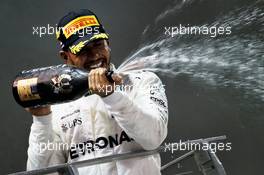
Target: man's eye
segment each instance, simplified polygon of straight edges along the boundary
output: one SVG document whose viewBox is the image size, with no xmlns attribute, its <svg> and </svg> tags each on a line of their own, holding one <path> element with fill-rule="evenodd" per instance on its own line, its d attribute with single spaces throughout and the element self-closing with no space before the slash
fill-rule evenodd
<svg viewBox="0 0 264 175">
<path fill-rule="evenodd" d="M 104 42 L 102 41 L 96 41 L 91 44 L 93 45 L 86 46 L 83 48 L 81 50 L 78 54 L 77 52 L 77 56 L 85 55 L 86 54 L 91 50 L 94 48 L 103 48 L 104 46 Z"/>
<path fill-rule="evenodd" d="M 101 43 L 96 43 L 94 46 L 96 47 L 101 45 Z"/>
<path fill-rule="evenodd" d="M 102 41 L 99 41 L 95 42 L 93 46 L 96 47 L 98 47 L 103 46 L 103 42 Z"/>
<path fill-rule="evenodd" d="M 77 56 L 79 56 L 87 54 L 87 51 L 84 49 L 82 49 L 78 54 L 77 52 Z"/>
</svg>

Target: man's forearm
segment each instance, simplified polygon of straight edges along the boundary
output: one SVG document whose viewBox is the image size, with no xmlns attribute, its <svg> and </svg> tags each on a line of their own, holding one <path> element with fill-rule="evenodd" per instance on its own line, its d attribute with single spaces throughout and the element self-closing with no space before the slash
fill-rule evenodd
<svg viewBox="0 0 264 175">
<path fill-rule="evenodd" d="M 167 124 L 163 121 L 160 113 L 152 110 L 148 108 L 143 109 L 136 104 L 125 95 L 117 92 L 104 99 L 104 101 L 108 106 L 109 110 L 111 111 L 115 118 L 115 119 L 123 130 L 146 150 L 151 150 L 157 148 L 162 142 L 165 138 L 167 134 Z"/>
</svg>

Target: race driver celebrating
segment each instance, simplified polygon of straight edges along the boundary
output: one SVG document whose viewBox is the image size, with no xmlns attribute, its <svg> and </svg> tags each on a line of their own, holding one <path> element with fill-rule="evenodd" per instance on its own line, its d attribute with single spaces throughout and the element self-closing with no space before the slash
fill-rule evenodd
<svg viewBox="0 0 264 175">
<path fill-rule="evenodd" d="M 110 70 L 114 70 L 114 66 L 110 63 L 110 52 L 108 36 L 96 15 L 92 12 L 85 9 L 70 12 L 59 21 L 58 26 L 57 39 L 59 40 L 61 48 L 60 54 L 67 64 L 86 69 L 89 73 L 89 89 L 94 94 L 89 96 L 84 96 L 80 99 L 62 104 L 26 109 L 33 114 L 33 121 L 29 138 L 27 170 L 31 170 L 68 162 L 72 162 L 90 159 L 140 150 L 152 150 L 158 148 L 167 136 L 167 129 L 168 113 L 166 96 L 160 79 L 153 73 L 144 71 L 132 71 L 129 75 L 129 79 L 133 86 L 138 84 L 128 91 L 116 91 L 114 85 L 123 83 L 123 78 L 118 75 L 113 76 L 114 83 L 110 82 L 106 76 L 106 71 Z M 111 174 L 126 175 L 159 175 L 161 163 L 159 154 L 141 157 L 78 168 L 79 174 L 92 175 L 107 175 Z"/>
</svg>

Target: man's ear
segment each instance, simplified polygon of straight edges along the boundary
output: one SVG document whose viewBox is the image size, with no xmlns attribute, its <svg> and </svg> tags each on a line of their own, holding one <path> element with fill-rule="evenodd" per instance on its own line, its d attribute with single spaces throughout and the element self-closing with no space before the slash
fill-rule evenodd
<svg viewBox="0 0 264 175">
<path fill-rule="evenodd" d="M 58 52 L 60 53 L 59 54 L 62 59 L 66 62 L 67 62 L 68 58 L 68 56 L 66 52 L 62 50 Z"/>
<path fill-rule="evenodd" d="M 110 53 L 111 51 L 109 40 L 106 40 L 107 44 L 107 47 L 109 51 Z"/>
</svg>

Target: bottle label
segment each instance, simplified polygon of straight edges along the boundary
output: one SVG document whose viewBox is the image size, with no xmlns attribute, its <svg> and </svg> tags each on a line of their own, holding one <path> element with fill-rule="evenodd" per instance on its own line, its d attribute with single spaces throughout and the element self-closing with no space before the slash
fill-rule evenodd
<svg viewBox="0 0 264 175">
<path fill-rule="evenodd" d="M 56 94 L 63 93 L 61 94 L 66 94 L 72 92 L 73 87 L 71 83 L 72 79 L 71 75 L 67 74 L 60 74 L 62 75 L 57 75 L 52 78 L 51 80 L 51 84 L 53 88 L 53 92 Z"/>
<path fill-rule="evenodd" d="M 40 97 L 38 93 L 37 92 L 37 82 L 38 78 L 29 78 L 31 79 L 26 79 L 18 80 L 17 85 L 17 89 L 19 97 L 21 101 L 28 101 L 33 100 L 40 99 Z"/>
</svg>

